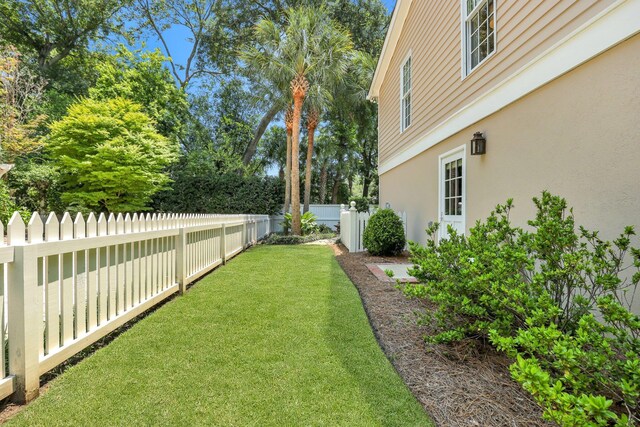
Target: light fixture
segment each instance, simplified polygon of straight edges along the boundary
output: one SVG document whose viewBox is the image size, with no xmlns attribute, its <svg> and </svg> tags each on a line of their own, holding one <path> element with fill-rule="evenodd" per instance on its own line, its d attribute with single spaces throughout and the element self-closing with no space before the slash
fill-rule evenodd
<svg viewBox="0 0 640 427">
<path fill-rule="evenodd" d="M 484 137 L 482 132 L 475 132 L 473 138 L 471 141 L 471 155 L 484 155 L 486 152 L 486 140 Z"/>
</svg>

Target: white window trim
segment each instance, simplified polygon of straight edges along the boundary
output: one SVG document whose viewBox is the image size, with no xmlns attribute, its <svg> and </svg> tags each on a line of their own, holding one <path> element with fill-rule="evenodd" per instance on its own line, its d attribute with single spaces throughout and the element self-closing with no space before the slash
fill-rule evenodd
<svg viewBox="0 0 640 427">
<path fill-rule="evenodd" d="M 410 70 L 411 74 L 411 87 L 409 93 L 411 96 L 411 107 L 413 107 L 413 94 L 414 80 L 413 69 L 412 50 L 409 50 L 408 54 L 406 55 L 404 59 L 401 63 L 399 72 L 400 74 L 400 88 L 399 92 L 400 106 L 400 123 L 399 125 L 400 133 L 402 133 L 409 129 L 413 123 L 413 108 L 411 108 L 411 120 L 409 126 L 404 127 L 404 108 L 403 104 L 404 98 L 403 90 L 404 86 L 404 74 L 403 72 L 405 64 L 411 59 L 411 66 Z"/>
<path fill-rule="evenodd" d="M 498 51 L 498 0 L 494 0 L 494 50 L 490 53 L 472 69 L 470 67 L 470 52 L 467 47 L 467 31 L 468 25 L 467 0 L 460 0 L 461 9 L 461 80 L 463 80 L 479 68 Z M 476 12 L 484 1 L 482 3 L 477 5 L 471 12 Z"/>
</svg>

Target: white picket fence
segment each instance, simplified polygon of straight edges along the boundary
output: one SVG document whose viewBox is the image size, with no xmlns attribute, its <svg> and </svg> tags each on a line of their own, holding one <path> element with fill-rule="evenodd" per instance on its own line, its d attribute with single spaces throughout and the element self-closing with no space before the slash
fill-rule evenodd
<svg viewBox="0 0 640 427">
<path fill-rule="evenodd" d="M 355 206 L 355 202 L 351 202 L 348 209 L 343 204 L 340 215 L 340 239 L 343 245 L 351 252 L 362 252 L 366 250 L 363 245 L 363 234 L 371 216 L 376 211 L 372 210 L 366 213 L 362 213 L 358 212 Z M 396 212 L 400 217 L 404 226 L 405 237 L 407 234 L 407 229 L 406 212 Z"/>
<path fill-rule="evenodd" d="M 184 292 L 187 285 L 272 232 L 270 218 L 265 215 L 193 215 L 181 214 L 96 216 L 91 213 L 86 219 L 80 214 L 73 219 L 66 212 L 60 222 L 53 212 L 44 223 L 39 214 L 34 214 L 27 226 L 16 212 L 8 223 L 6 242 L 0 242 L 0 320 L 2 324 L 0 363 L 0 399 L 10 396 L 18 402 L 26 402 L 37 396 L 40 376 L 135 317 L 177 292 Z M 4 235 L 4 227 L 0 222 L 0 236 Z"/>
</svg>

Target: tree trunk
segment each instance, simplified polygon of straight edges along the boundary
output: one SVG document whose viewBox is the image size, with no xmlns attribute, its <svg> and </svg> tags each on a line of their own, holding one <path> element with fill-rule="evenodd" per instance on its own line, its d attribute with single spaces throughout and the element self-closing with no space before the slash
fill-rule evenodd
<svg viewBox="0 0 640 427">
<path fill-rule="evenodd" d="M 369 189 L 371 181 L 371 180 L 368 175 L 363 178 L 363 196 L 364 198 L 368 198 L 369 196 Z"/>
<path fill-rule="evenodd" d="M 287 129 L 287 138 L 286 145 L 287 143 L 286 154 L 285 181 L 285 194 L 284 213 L 290 212 L 291 196 L 291 178 L 292 156 L 292 132 Z"/>
<path fill-rule="evenodd" d="M 334 179 L 334 182 L 332 192 L 332 196 L 331 203 L 333 204 L 337 204 L 338 200 L 338 195 L 340 187 L 341 180 L 340 179 L 340 175 L 341 174 L 337 173 Z"/>
<path fill-rule="evenodd" d="M 324 205 L 326 198 L 326 190 L 328 175 L 326 160 L 322 165 L 320 176 L 320 182 L 319 195 L 320 203 Z"/>
<path fill-rule="evenodd" d="M 305 172 L 305 181 L 304 204 L 304 208 L 303 210 L 306 214 L 309 210 L 312 180 L 312 162 L 315 131 L 317 127 L 319 119 L 319 113 L 314 110 L 309 111 L 308 124 L 308 145 Z"/>
<path fill-rule="evenodd" d="M 258 144 L 268 126 L 276 115 L 280 110 L 279 106 L 275 103 L 270 109 L 262 118 L 255 132 L 252 140 L 247 147 L 244 153 L 243 158 L 243 162 L 246 166 L 251 162 L 256 152 Z"/>
<path fill-rule="evenodd" d="M 294 100 L 292 136 L 292 154 L 291 177 L 291 198 L 292 220 L 292 231 L 294 235 L 302 235 L 301 224 L 300 199 L 299 151 L 300 133 L 301 118 L 303 103 L 307 93 L 309 86 L 307 79 L 302 75 L 298 75 L 291 81 L 291 87 Z"/>
</svg>

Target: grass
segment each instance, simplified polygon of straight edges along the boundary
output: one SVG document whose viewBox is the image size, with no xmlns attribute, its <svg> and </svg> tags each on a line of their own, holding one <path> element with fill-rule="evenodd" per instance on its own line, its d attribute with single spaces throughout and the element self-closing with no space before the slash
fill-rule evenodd
<svg viewBox="0 0 640 427">
<path fill-rule="evenodd" d="M 59 425 L 174 425 L 277 426 L 317 425 L 380 426 L 429 426 L 433 424 L 393 369 L 376 342 L 355 288 L 341 270 L 329 248 L 322 246 L 260 246 L 241 255 L 203 279 L 183 296 L 175 299 L 141 321 L 112 342 L 53 380 L 49 390 L 10 421 L 10 425 L 48 426 Z"/>
</svg>

